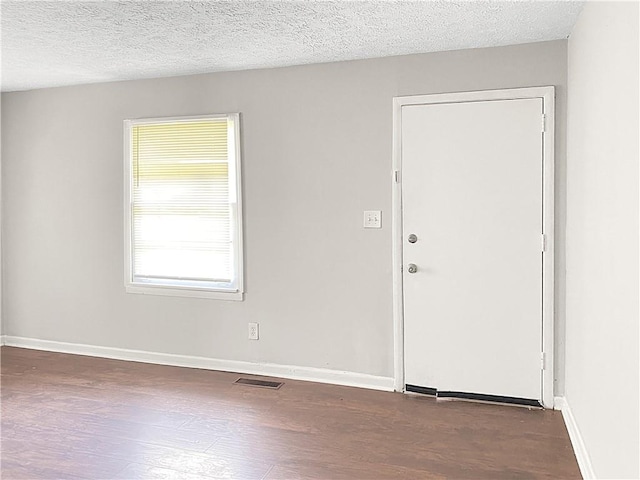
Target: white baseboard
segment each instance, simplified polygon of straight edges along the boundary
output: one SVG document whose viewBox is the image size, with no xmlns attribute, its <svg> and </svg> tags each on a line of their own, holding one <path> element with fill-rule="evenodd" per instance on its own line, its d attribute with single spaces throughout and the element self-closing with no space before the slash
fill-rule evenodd
<svg viewBox="0 0 640 480">
<path fill-rule="evenodd" d="M 586 480 L 596 479 L 590 459 L 577 424 L 570 407 L 565 397 L 554 397 L 554 409 L 561 410 L 563 417 L 576 457 L 582 476 Z"/>
<path fill-rule="evenodd" d="M 565 403 L 565 398 L 562 396 L 554 396 L 554 403 L 553 410 L 561 411 Z"/>
<path fill-rule="evenodd" d="M 394 378 L 344 371 L 307 367 L 217 359 L 204 357 L 171 354 L 80 344 L 53 341 L 11 336 L 4 336 L 4 345 L 31 349 L 139 362 L 184 367 L 275 377 L 324 383 L 387 391 L 393 391 Z"/>
<path fill-rule="evenodd" d="M 5 345 L 5 337 L 7 336 L 3 335 L 0 335 L 0 346 Z"/>
</svg>

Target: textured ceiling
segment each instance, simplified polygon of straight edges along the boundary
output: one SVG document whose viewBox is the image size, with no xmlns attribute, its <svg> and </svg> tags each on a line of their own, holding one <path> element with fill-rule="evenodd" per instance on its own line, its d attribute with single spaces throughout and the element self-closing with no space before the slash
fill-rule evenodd
<svg viewBox="0 0 640 480">
<path fill-rule="evenodd" d="M 582 7 L 582 2 L 508 2 L 486 1 L 464 2 L 392 1 L 215 1 L 203 2 L 181 1 L 102 1 L 94 2 L 1 0 L 2 91 L 10 91 L 86 83 L 325 62 L 458 49 L 506 45 L 567 38 Z"/>
</svg>

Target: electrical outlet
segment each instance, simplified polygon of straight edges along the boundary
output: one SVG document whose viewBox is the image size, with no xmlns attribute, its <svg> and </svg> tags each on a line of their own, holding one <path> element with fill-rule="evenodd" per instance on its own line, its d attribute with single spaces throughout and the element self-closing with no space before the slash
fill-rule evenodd
<svg viewBox="0 0 640 480">
<path fill-rule="evenodd" d="M 249 323 L 248 326 L 248 339 L 251 340 L 258 340 L 259 338 L 259 324 L 257 323 Z"/>
<path fill-rule="evenodd" d="M 381 211 L 364 211 L 364 228 L 381 228 Z"/>
</svg>

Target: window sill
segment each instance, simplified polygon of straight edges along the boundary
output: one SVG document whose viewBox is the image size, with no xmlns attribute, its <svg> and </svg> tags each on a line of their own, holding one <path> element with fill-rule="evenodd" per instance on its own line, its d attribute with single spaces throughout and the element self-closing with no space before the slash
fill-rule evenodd
<svg viewBox="0 0 640 480">
<path fill-rule="evenodd" d="M 131 284 L 125 286 L 126 293 L 152 295 L 169 296 L 213 299 L 233 301 L 243 301 L 243 293 L 238 291 L 206 290 L 202 289 L 173 287 Z"/>
</svg>

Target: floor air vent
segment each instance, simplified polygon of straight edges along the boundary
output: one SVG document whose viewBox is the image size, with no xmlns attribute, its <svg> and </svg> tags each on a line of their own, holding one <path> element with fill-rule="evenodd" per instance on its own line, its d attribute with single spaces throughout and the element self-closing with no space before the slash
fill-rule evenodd
<svg viewBox="0 0 640 480">
<path fill-rule="evenodd" d="M 264 380 L 245 378 L 240 378 L 234 382 L 235 384 L 259 387 L 273 389 L 279 389 L 283 384 L 283 382 L 266 381 Z"/>
</svg>

